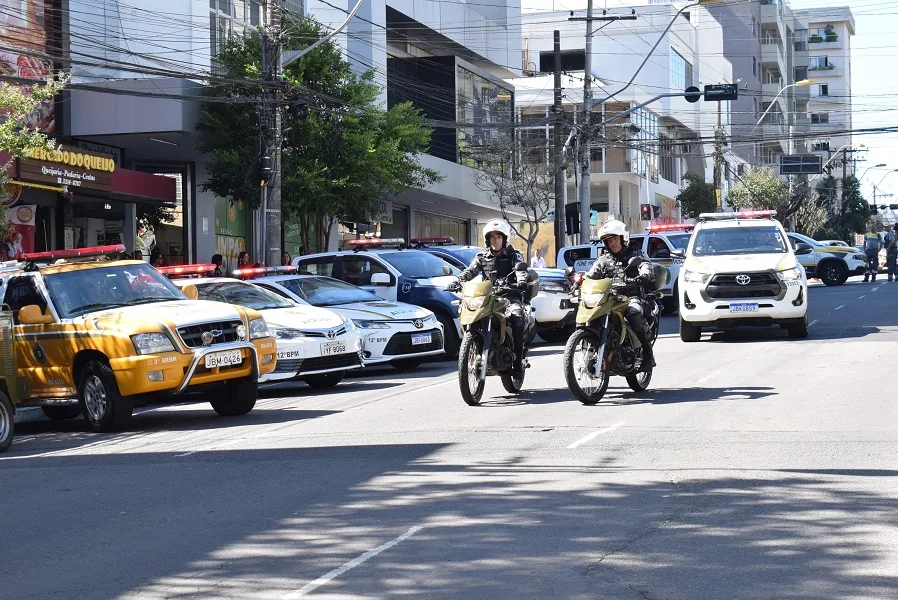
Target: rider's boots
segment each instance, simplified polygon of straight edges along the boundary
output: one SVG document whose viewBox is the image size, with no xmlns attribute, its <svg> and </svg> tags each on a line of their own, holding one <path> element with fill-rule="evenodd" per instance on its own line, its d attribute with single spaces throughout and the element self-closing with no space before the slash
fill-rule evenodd
<svg viewBox="0 0 898 600">
<path fill-rule="evenodd" d="M 641 327 L 634 327 L 634 330 L 638 338 L 643 351 L 643 356 L 639 371 L 640 372 L 647 372 L 656 365 L 654 358 L 653 347 L 651 341 L 651 335 L 648 324 L 646 323 Z"/>
</svg>

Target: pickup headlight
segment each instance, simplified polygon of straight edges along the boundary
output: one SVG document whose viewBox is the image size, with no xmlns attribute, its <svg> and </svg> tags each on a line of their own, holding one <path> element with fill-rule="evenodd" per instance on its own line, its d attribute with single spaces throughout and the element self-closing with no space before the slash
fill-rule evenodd
<svg viewBox="0 0 898 600">
<path fill-rule="evenodd" d="M 431 313 L 423 319 L 424 323 L 434 323 L 437 321 L 436 316 L 432 313 Z"/>
<path fill-rule="evenodd" d="M 175 350 L 174 346 L 168 336 L 162 333 L 145 333 L 131 336 L 132 341 L 136 350 L 139 355 L 155 354 L 160 353 L 171 352 Z"/>
<path fill-rule="evenodd" d="M 705 283 L 708 279 L 710 275 L 706 273 L 696 272 L 697 271 L 684 270 L 683 273 L 684 281 L 688 283 Z"/>
<path fill-rule="evenodd" d="M 356 324 L 353 320 L 344 317 L 344 326 L 347 333 L 354 332 L 358 328 Z"/>
<path fill-rule="evenodd" d="M 539 291 L 562 293 L 566 292 L 565 286 L 561 283 L 556 281 L 546 281 L 540 280 L 539 285 Z"/>
<path fill-rule="evenodd" d="M 581 294 L 581 300 L 586 308 L 592 309 L 599 305 L 605 296 L 605 293 L 592 293 L 588 294 Z"/>
<path fill-rule="evenodd" d="M 250 321 L 249 326 L 250 340 L 261 338 L 272 337 L 264 318 L 257 318 Z"/>
<path fill-rule="evenodd" d="M 355 320 L 355 319 L 351 321 L 355 326 L 364 329 L 389 329 L 390 327 L 385 321 L 367 320 Z"/>
<path fill-rule="evenodd" d="M 853 254 L 852 257 L 853 259 L 858 261 L 865 262 L 866 260 L 866 255 L 864 254 Z"/>
<path fill-rule="evenodd" d="M 269 330 L 273 336 L 277 339 L 291 340 L 305 337 L 303 333 L 299 330 L 290 328 L 272 327 Z"/>
<path fill-rule="evenodd" d="M 473 311 L 479 310 L 483 305 L 486 299 L 486 296 L 468 296 L 463 298 L 463 300 L 467 309 Z"/>
<path fill-rule="evenodd" d="M 782 280 L 787 281 L 792 281 L 801 279 L 801 272 L 797 266 L 792 268 L 779 271 L 779 275 Z"/>
</svg>

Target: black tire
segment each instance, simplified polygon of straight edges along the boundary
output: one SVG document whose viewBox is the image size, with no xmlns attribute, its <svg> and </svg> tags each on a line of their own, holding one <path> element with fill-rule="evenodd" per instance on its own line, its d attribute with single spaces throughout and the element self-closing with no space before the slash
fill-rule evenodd
<svg viewBox="0 0 898 600">
<path fill-rule="evenodd" d="M 458 335 L 454 320 L 439 312 L 435 312 L 435 315 L 443 327 L 444 347 L 444 352 L 447 360 L 453 360 L 458 357 L 461 341 Z"/>
<path fill-rule="evenodd" d="M 678 285 L 676 282 L 673 287 L 671 296 L 665 298 L 661 301 L 662 305 L 662 314 L 677 314 L 679 307 Z"/>
<path fill-rule="evenodd" d="M 824 263 L 822 267 L 818 268 L 818 276 L 823 283 L 827 286 L 836 286 L 841 285 L 848 279 L 848 271 L 846 265 L 835 260 L 831 260 Z"/>
<path fill-rule="evenodd" d="M 808 336 L 808 327 L 807 314 L 797 322 L 791 323 L 787 325 L 787 330 L 789 338 L 804 338 Z"/>
<path fill-rule="evenodd" d="M 69 420 L 77 418 L 81 413 L 81 407 L 76 404 L 73 405 L 42 406 L 41 409 L 48 418 L 55 421 Z"/>
<path fill-rule="evenodd" d="M 110 432 L 120 430 L 126 427 L 131 418 L 133 407 L 133 400 L 120 394 L 114 374 L 110 366 L 104 362 L 93 360 L 86 364 L 81 374 L 78 386 L 78 393 L 80 409 L 90 429 L 96 432 Z"/>
<path fill-rule="evenodd" d="M 651 382 L 653 372 L 653 368 L 651 368 L 646 372 L 639 372 L 635 374 L 626 376 L 626 380 L 630 388 L 635 392 L 644 392 L 649 386 Z"/>
<path fill-rule="evenodd" d="M 395 369 L 403 371 L 415 369 L 423 363 L 423 358 L 407 358 L 405 359 L 397 359 L 390 362 L 390 363 Z"/>
<path fill-rule="evenodd" d="M 679 332 L 681 340 L 688 343 L 700 341 L 701 335 L 701 327 L 692 324 L 686 321 L 680 315 L 679 322 Z"/>
<path fill-rule="evenodd" d="M 255 376 L 249 376 L 233 382 L 228 382 L 220 393 L 215 395 L 224 397 L 210 400 L 211 407 L 221 416 L 228 417 L 245 415 L 253 409 L 258 397 L 258 383 Z"/>
<path fill-rule="evenodd" d="M 551 329 L 539 332 L 540 337 L 547 342 L 552 343 L 563 343 L 567 341 L 574 332 L 574 327 L 570 326 Z"/>
<path fill-rule="evenodd" d="M 467 331 L 462 341 L 458 357 L 458 381 L 463 400 L 470 406 L 476 406 L 480 404 L 485 384 L 485 379 L 476 382 L 472 389 L 471 382 L 470 364 L 479 365 L 479 359 L 482 352 L 482 346 L 481 337 Z"/>
<path fill-rule="evenodd" d="M 334 387 L 340 383 L 344 377 L 346 371 L 338 371 L 334 372 L 306 376 L 302 379 L 310 386 L 317 389 L 326 389 Z"/>
<path fill-rule="evenodd" d="M 535 326 L 530 329 L 524 344 L 528 347 L 532 346 L 532 345 L 537 334 L 537 330 Z"/>
<path fill-rule="evenodd" d="M 522 376 L 516 377 L 509 373 L 500 374 L 500 378 L 503 386 L 506 391 L 512 394 L 519 394 L 523 387 L 526 371 Z"/>
<path fill-rule="evenodd" d="M 563 370 L 568 387 L 575 398 L 585 405 L 595 405 L 606 393 L 610 378 L 607 369 L 603 371 L 595 392 L 584 391 L 577 380 L 577 375 L 575 362 L 576 350 L 582 342 L 587 341 L 594 345 L 598 349 L 599 339 L 595 332 L 588 329 L 577 329 L 569 338 L 565 347 L 563 357 Z"/>
<path fill-rule="evenodd" d="M 4 392 L 0 390 L 0 453 L 7 451 L 11 445 L 14 435 L 15 429 L 14 408 L 10 400 Z"/>
</svg>

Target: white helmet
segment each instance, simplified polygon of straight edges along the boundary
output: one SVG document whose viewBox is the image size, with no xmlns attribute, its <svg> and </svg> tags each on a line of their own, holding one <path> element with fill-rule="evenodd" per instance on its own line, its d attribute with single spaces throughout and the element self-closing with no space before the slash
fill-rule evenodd
<svg viewBox="0 0 898 600">
<path fill-rule="evenodd" d="M 621 221 L 617 220 L 609 220 L 604 222 L 600 228 L 598 234 L 600 240 L 606 236 L 615 235 L 622 236 L 623 244 L 625 247 L 629 241 L 629 234 L 625 224 Z"/>
<path fill-rule="evenodd" d="M 489 246 L 489 234 L 493 232 L 497 232 L 503 235 L 505 239 L 503 246 L 507 244 L 511 233 L 511 226 L 505 219 L 493 219 L 488 221 L 484 228 L 483 234 L 486 245 Z"/>
</svg>

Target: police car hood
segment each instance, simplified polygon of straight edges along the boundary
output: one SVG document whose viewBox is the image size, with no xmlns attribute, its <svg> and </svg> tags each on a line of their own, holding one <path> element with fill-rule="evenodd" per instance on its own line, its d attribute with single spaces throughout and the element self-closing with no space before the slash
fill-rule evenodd
<svg viewBox="0 0 898 600">
<path fill-rule="evenodd" d="M 98 329 L 119 329 L 123 331 L 136 331 L 144 325 L 164 323 L 177 328 L 197 324 L 236 320 L 242 320 L 241 314 L 234 306 L 216 301 L 194 300 L 181 300 L 177 301 L 160 302 L 121 307 L 90 313 L 84 317 L 92 320 Z"/>
<path fill-rule="evenodd" d="M 782 270 L 794 267 L 798 264 L 793 254 L 771 253 L 767 254 L 710 255 L 698 257 L 694 256 L 688 257 L 683 268 L 690 271 L 712 274 L 723 273 L 734 273 L 757 272 L 772 270 Z"/>
<path fill-rule="evenodd" d="M 440 276 L 429 278 L 425 278 L 415 279 L 415 284 L 418 286 L 426 286 L 444 288 L 453 282 L 457 281 L 457 277 L 450 275 L 448 276 Z"/>
<path fill-rule="evenodd" d="M 330 310 L 312 306 L 296 306 L 287 308 L 260 310 L 260 312 L 270 327 L 276 327 L 307 330 L 321 330 L 342 326 L 344 321 L 338 314 Z"/>
<path fill-rule="evenodd" d="M 371 301 L 340 304 L 329 308 L 349 319 L 360 320 L 407 320 L 422 319 L 432 315 L 431 311 L 424 308 L 404 303 L 384 301 Z"/>
</svg>

